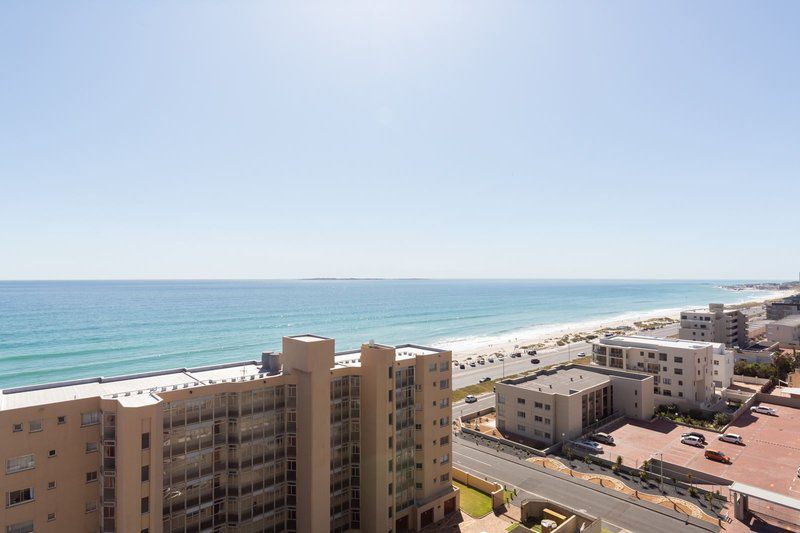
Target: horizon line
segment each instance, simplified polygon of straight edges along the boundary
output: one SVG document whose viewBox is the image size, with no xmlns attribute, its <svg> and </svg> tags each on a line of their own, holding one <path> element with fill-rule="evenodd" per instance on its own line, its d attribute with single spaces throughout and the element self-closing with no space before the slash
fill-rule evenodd
<svg viewBox="0 0 800 533">
<path fill-rule="evenodd" d="M 106 282 L 123 281 L 149 282 L 162 281 L 738 281 L 766 283 L 800 283 L 797 279 L 755 278 L 730 278 L 726 277 L 716 278 L 664 277 L 643 278 L 639 277 L 605 277 L 601 278 L 581 277 L 434 277 L 342 277 L 321 276 L 317 277 L 277 277 L 273 278 L 229 277 L 198 277 L 130 278 L 1 278 L 0 282 Z"/>
</svg>

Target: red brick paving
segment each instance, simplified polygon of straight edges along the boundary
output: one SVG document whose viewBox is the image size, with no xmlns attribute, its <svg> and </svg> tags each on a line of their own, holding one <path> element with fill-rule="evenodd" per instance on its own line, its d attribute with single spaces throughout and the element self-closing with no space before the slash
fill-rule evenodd
<svg viewBox="0 0 800 533">
<path fill-rule="evenodd" d="M 617 455 L 622 455 L 626 465 L 636 466 L 644 460 L 662 453 L 665 461 L 673 463 L 724 478 L 745 483 L 800 499 L 800 479 L 797 475 L 797 470 L 800 465 L 800 409 L 771 405 L 778 413 L 777 417 L 755 413 L 745 413 L 729 428 L 727 432 L 740 434 L 745 442 L 744 446 L 719 441 L 717 433 L 701 430 L 694 430 L 663 420 L 648 422 L 625 420 L 612 432 L 617 446 L 604 446 L 606 458 L 615 459 Z M 728 465 L 705 459 L 702 449 L 680 444 L 680 435 L 689 431 L 699 431 L 705 435 L 708 442 L 706 449 L 719 449 L 731 458 L 732 464 Z"/>
</svg>

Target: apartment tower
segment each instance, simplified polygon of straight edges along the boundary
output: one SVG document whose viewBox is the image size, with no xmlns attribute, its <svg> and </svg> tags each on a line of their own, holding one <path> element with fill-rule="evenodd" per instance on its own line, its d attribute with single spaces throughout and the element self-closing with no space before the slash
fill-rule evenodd
<svg viewBox="0 0 800 533">
<path fill-rule="evenodd" d="M 414 345 L 386 346 L 370 342 L 357 351 L 335 353 L 334 340 L 312 335 L 284 337 L 282 354 L 263 353 L 262 360 L 107 378 L 97 378 L 4 390 L 0 396 L 0 451 L 6 468 L 1 483 L 5 506 L 0 525 L 8 533 L 39 531 L 134 532 L 389 532 L 412 531 L 439 521 L 458 508 L 459 491 L 451 486 L 451 352 Z"/>
<path fill-rule="evenodd" d="M 725 309 L 723 304 L 715 304 L 711 303 L 708 309 L 701 309 L 689 310 L 681 312 L 679 339 L 698 341 L 722 343 L 729 347 L 739 346 L 743 348 L 749 346 L 749 340 L 747 328 L 747 316 L 738 309 Z"/>
</svg>

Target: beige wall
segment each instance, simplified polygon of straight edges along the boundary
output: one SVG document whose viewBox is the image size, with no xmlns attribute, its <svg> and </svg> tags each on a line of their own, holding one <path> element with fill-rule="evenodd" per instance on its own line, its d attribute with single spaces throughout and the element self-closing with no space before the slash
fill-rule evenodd
<svg viewBox="0 0 800 533">
<path fill-rule="evenodd" d="M 421 525 L 423 517 L 442 520 L 446 507 L 458 504 L 459 493 L 451 485 L 452 450 L 451 433 L 451 352 L 421 349 L 418 356 L 400 356 L 404 349 L 374 345 L 363 345 L 359 364 L 348 366 L 334 363 L 334 340 L 309 336 L 284 339 L 283 374 L 255 379 L 241 377 L 187 388 L 174 387 L 138 394 L 87 398 L 23 408 L 0 410 L 0 454 L 4 469 L 6 459 L 29 453 L 36 455 L 36 469 L 0 476 L 0 490 L 4 495 L 11 490 L 34 487 L 35 501 L 6 509 L 0 515 L 0 528 L 33 519 L 36 531 L 100 531 L 102 515 L 102 424 L 79 427 L 82 412 L 101 412 L 115 417 L 115 496 L 116 532 L 138 532 L 146 528 L 152 533 L 161 531 L 164 481 L 164 406 L 181 400 L 215 398 L 224 393 L 241 393 L 290 384 L 296 385 L 297 424 L 297 531 L 324 531 L 330 528 L 331 380 L 344 375 L 360 375 L 360 504 L 361 531 L 388 531 L 395 528 L 394 519 L 407 515 L 411 528 Z M 396 482 L 388 464 L 395 456 L 388 439 L 394 436 L 394 402 L 388 398 L 395 385 L 388 372 L 413 366 L 415 377 L 413 412 L 416 426 L 414 458 L 415 504 L 389 516 L 389 509 L 395 505 L 394 496 L 388 493 L 387 484 Z M 43 432 L 28 433 L 29 420 L 43 420 Z M 142 450 L 142 433 L 150 433 L 150 449 Z M 141 482 L 142 465 L 150 465 L 149 481 Z M 97 452 L 85 453 L 85 442 L 97 442 Z M 97 481 L 86 484 L 86 472 L 98 472 Z M 149 512 L 141 514 L 142 497 L 149 497 Z M 11 433 L 14 422 L 24 423 L 23 432 Z M 96 502 L 96 511 L 85 513 L 86 502 Z M 258 530 L 258 524 L 240 527 L 241 531 Z M 47 491 L 47 481 L 56 480 L 57 488 Z M 56 449 L 57 457 L 47 458 L 48 449 Z M 47 514 L 56 513 L 55 522 L 47 523 Z M 58 415 L 67 417 L 63 425 L 56 424 Z"/>
</svg>

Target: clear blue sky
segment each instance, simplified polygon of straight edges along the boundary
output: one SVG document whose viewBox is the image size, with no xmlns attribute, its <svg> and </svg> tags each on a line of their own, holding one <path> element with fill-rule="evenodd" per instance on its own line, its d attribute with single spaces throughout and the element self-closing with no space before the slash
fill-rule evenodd
<svg viewBox="0 0 800 533">
<path fill-rule="evenodd" d="M 624 2 L 55 2 L 8 1 L 0 4 L 0 279 L 74 278 L 278 278 L 314 276 L 744 278 L 796 279 L 800 264 L 800 2 L 642 2 Z"/>
</svg>

